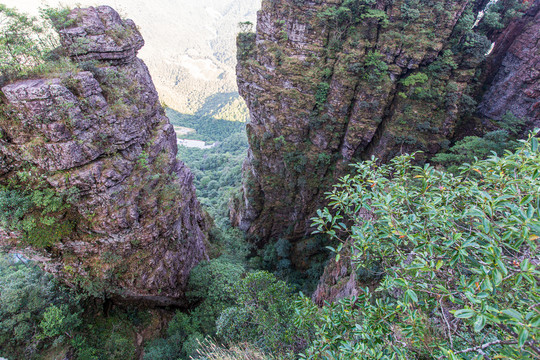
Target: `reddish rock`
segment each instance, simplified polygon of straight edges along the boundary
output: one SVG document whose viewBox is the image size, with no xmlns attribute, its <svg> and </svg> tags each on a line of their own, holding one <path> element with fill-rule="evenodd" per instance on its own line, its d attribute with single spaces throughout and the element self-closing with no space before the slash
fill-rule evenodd
<svg viewBox="0 0 540 360">
<path fill-rule="evenodd" d="M 60 31 L 62 42 L 74 60 L 99 60 L 85 71 L 66 74 L 57 77 L 18 81 L 1 88 L 5 98 L 0 125 L 3 135 L 0 141 L 0 182 L 6 184 L 17 179 L 18 170 L 40 178 L 58 194 L 73 193 L 66 217 L 77 223 L 74 232 L 41 251 L 48 256 L 46 268 L 70 281 L 99 287 L 103 285 L 122 299 L 146 300 L 158 304 L 182 304 L 190 270 L 201 260 L 206 259 L 207 222 L 195 194 L 190 170 L 176 158 L 177 148 L 175 132 L 164 113 L 150 75 L 144 63 L 135 56 L 143 41 L 132 21 L 121 19 L 111 7 L 102 7 L 74 10 L 69 17 L 76 20 L 70 28 Z M 72 44 L 89 43 L 84 52 L 73 48 Z"/>
<path fill-rule="evenodd" d="M 495 45 L 487 63 L 487 78 L 488 87 L 479 106 L 479 112 L 484 116 L 490 119 L 498 120 L 509 111 L 526 122 L 525 132 L 540 126 L 540 1 L 536 0 L 527 11 L 523 17 L 511 23 L 507 28 L 494 38 Z"/>
</svg>

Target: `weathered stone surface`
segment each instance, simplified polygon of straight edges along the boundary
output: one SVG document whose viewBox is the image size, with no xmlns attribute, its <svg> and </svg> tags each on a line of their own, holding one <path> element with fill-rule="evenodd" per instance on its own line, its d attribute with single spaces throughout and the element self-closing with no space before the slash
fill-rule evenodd
<svg viewBox="0 0 540 360">
<path fill-rule="evenodd" d="M 117 13 L 109 7 L 75 9 L 70 16 L 76 20 L 74 26 L 61 33 L 63 44 L 68 47 L 81 39 L 90 39 L 91 49 L 84 53 L 70 52 L 74 59 L 114 60 L 113 64 L 103 61 L 89 71 L 67 74 L 55 78 L 18 81 L 2 88 L 5 99 L 0 125 L 3 135 L 0 141 L 1 165 L 0 182 L 5 183 L 17 179 L 16 171 L 37 174 L 59 194 L 75 193 L 70 202 L 69 217 L 76 222 L 75 232 L 48 248 L 47 269 L 73 280 L 106 284 L 124 299 L 141 299 L 161 304 L 182 304 L 184 292 L 190 270 L 200 261 L 207 258 L 205 247 L 207 232 L 206 220 L 195 194 L 190 170 L 176 159 L 177 149 L 175 133 L 161 106 L 149 73 L 144 63 L 134 56 L 143 43 L 132 22 L 121 20 Z M 114 42 L 109 33 L 122 32 L 127 29 L 134 30 L 123 42 Z"/>
<path fill-rule="evenodd" d="M 489 86 L 479 106 L 479 112 L 488 119 L 500 120 L 502 116 L 509 112 L 516 116 L 525 120 L 527 131 L 540 126 L 540 1 L 537 0 L 522 18 L 512 23 L 500 34 L 494 39 L 495 45 L 487 64 L 488 82 Z"/>
<path fill-rule="evenodd" d="M 135 58 L 138 51 L 144 45 L 144 41 L 135 24 L 129 19 L 123 20 L 115 10 L 108 6 L 100 6 L 96 8 L 92 7 L 85 9 L 76 9 L 68 16 L 68 20 L 74 20 L 73 25 L 59 31 L 63 47 L 71 57 L 79 61 L 86 60 L 107 60 L 113 62 L 127 63 L 131 61 Z"/>
</svg>

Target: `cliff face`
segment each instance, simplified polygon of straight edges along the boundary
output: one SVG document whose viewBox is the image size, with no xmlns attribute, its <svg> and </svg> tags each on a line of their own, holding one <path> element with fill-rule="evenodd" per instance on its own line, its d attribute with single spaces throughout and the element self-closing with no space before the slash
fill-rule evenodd
<svg viewBox="0 0 540 360">
<path fill-rule="evenodd" d="M 75 22 L 59 32 L 63 49 L 78 65 L 77 69 L 45 78 L 19 81 L 2 87 L 3 103 L 0 124 L 2 135 L 0 143 L 0 181 L 12 198 L 18 198 L 26 212 L 11 220 L 19 231 L 19 243 L 44 248 L 41 252 L 47 256 L 47 269 L 84 286 L 95 289 L 113 288 L 124 299 L 145 299 L 162 304 L 181 303 L 190 270 L 206 256 L 204 243 L 207 237 L 207 227 L 204 215 L 196 198 L 190 171 L 176 159 L 177 147 L 175 133 L 159 102 L 158 96 L 146 66 L 135 54 L 145 43 L 131 20 L 122 20 L 111 7 L 102 6 L 96 8 L 76 9 L 67 17 Z"/>
<path fill-rule="evenodd" d="M 536 0 L 521 19 L 512 23 L 494 39 L 495 45 L 487 63 L 486 70 L 488 82 L 488 87 L 479 106 L 479 112 L 488 119 L 498 120 L 508 112 L 525 120 L 527 131 L 540 126 L 540 1 Z"/>
<path fill-rule="evenodd" d="M 315 210 L 324 203 L 324 194 L 338 178 L 348 172 L 348 163 L 375 156 L 384 161 L 400 153 L 421 150 L 428 156 L 447 146 L 456 127 L 460 112 L 475 109 L 467 88 L 490 45 L 488 39 L 471 30 L 475 20 L 474 8 L 481 6 L 475 1 L 438 1 L 434 2 L 334 0 L 330 1 L 266 0 L 259 13 L 256 34 L 240 34 L 238 40 L 238 65 L 237 70 L 239 90 L 249 106 L 251 120 L 247 126 L 250 148 L 244 167 L 243 195 L 233 203 L 232 222 L 263 243 L 283 235 L 294 242 L 309 233 L 310 220 Z"/>
</svg>

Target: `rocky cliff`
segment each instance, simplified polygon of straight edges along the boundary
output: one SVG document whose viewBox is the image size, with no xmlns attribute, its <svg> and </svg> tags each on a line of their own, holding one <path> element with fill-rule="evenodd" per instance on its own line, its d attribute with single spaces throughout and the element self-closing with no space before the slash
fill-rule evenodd
<svg viewBox="0 0 540 360">
<path fill-rule="evenodd" d="M 292 254 L 298 264 L 305 255 L 303 239 L 310 231 L 310 220 L 316 209 L 324 205 L 324 195 L 339 178 L 348 172 L 350 162 L 375 156 L 385 161 L 400 153 L 421 150 L 425 159 L 449 145 L 462 119 L 474 113 L 476 108 L 472 86 L 477 84 L 478 70 L 491 46 L 489 36 L 522 13 L 509 7 L 516 2 L 507 1 L 491 8 L 480 22 L 475 21 L 487 1 L 349 0 L 265 0 L 259 13 L 256 34 L 243 33 L 238 36 L 238 62 L 237 70 L 239 90 L 249 106 L 251 120 L 247 126 L 250 148 L 244 167 L 243 194 L 232 202 L 231 221 L 249 234 L 260 245 L 283 236 L 295 243 Z M 520 66 L 529 66 L 525 59 Z"/>
<path fill-rule="evenodd" d="M 498 120 L 508 112 L 525 120 L 526 130 L 531 130 L 536 127 L 540 127 L 540 1 L 536 0 L 519 20 L 513 22 L 499 34 L 493 38 L 494 48 L 487 61 L 486 68 L 487 89 L 479 106 L 479 113 L 489 120 Z"/>
<path fill-rule="evenodd" d="M 109 6 L 72 10 L 59 31 L 63 50 L 73 61 L 69 72 L 50 72 L 39 78 L 16 81 L 2 88 L 0 159 L 0 177 L 4 210 L 11 205 L 11 216 L 3 221 L 20 235 L 16 241 L 4 240 L 4 244 L 28 245 L 46 257 L 48 270 L 62 275 L 72 282 L 98 292 L 111 291 L 125 299 L 142 299 L 161 304 L 181 304 L 189 272 L 199 261 L 206 258 L 207 223 L 195 195 L 191 172 L 176 158 L 177 148 L 175 133 L 160 104 L 158 96 L 146 66 L 136 55 L 144 42 L 132 20 L 124 20 Z"/>
</svg>

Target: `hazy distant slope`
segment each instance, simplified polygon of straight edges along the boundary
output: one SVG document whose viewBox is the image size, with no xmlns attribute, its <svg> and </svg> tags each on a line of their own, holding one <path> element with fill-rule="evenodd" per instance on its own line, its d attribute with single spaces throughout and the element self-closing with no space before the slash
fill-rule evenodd
<svg viewBox="0 0 540 360">
<path fill-rule="evenodd" d="M 122 15 L 131 18 L 140 26 L 140 30 L 147 43 L 139 55 L 148 66 L 161 98 L 169 106 L 181 112 L 193 114 L 204 105 L 206 98 L 217 93 L 236 93 L 235 68 L 235 40 L 238 22 L 249 20 L 255 22 L 256 12 L 260 5 L 260 0 L 155 0 L 151 1 L 139 0 L 64 0 L 61 4 L 86 6 L 93 5 L 109 5 L 119 10 Z M 4 4 L 24 11 L 36 13 L 38 8 L 46 4 L 54 6 L 59 1 L 21 0 L 0 0 Z M 230 118 L 237 116 L 230 114 L 235 113 L 245 116 L 246 112 L 238 109 L 239 102 L 233 98 L 224 96 L 229 102 L 216 104 L 213 112 Z M 234 108 L 232 112 L 226 109 Z"/>
</svg>

